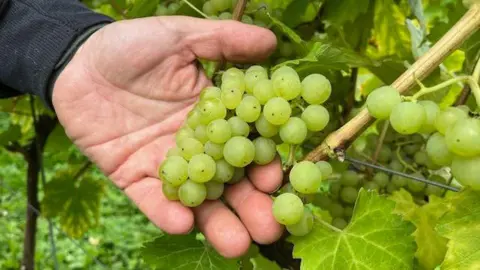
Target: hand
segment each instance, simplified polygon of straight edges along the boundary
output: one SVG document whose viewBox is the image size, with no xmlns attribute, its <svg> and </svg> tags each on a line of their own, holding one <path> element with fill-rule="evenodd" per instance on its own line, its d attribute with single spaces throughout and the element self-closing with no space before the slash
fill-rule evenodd
<svg viewBox="0 0 480 270">
<path fill-rule="evenodd" d="M 53 103 L 57 114 L 69 137 L 125 193 L 153 223 L 166 232 L 172 234 L 185 234 L 192 230 L 195 221 L 210 243 L 225 257 L 241 256 L 248 249 L 251 239 L 259 243 L 266 244 L 278 240 L 284 228 L 275 221 L 271 212 L 272 200 L 266 193 L 275 191 L 281 183 L 282 177 L 281 165 L 278 159 L 270 165 L 249 168 L 246 180 L 225 189 L 225 199 L 239 217 L 220 201 L 209 201 L 191 210 L 177 202 L 167 200 L 162 193 L 162 184 L 157 175 L 157 169 L 168 149 L 174 145 L 174 134 L 182 124 L 202 89 L 211 83 L 195 62 L 197 58 L 216 60 L 226 59 L 233 62 L 256 62 L 268 56 L 276 47 L 276 38 L 269 30 L 232 21 L 212 21 L 183 17 L 157 17 L 112 23 L 93 34 L 80 48 L 54 84 Z"/>
</svg>

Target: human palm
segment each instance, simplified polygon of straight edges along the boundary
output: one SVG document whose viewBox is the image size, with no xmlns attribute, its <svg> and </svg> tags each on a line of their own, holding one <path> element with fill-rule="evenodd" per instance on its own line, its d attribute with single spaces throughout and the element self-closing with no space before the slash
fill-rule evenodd
<svg viewBox="0 0 480 270">
<path fill-rule="evenodd" d="M 280 185 L 282 176 L 279 159 L 269 165 L 249 168 L 247 179 L 226 189 L 224 198 L 237 214 L 236 215 L 220 201 L 209 201 L 193 209 L 186 208 L 177 202 L 169 201 L 163 196 L 157 174 L 158 167 L 169 148 L 174 145 L 174 135 L 183 122 L 201 90 L 211 83 L 196 63 L 197 58 L 216 60 L 226 59 L 235 62 L 255 62 L 268 56 L 275 47 L 275 36 L 268 30 L 231 21 L 211 21 L 182 17 L 165 17 L 140 19 L 113 23 L 94 33 L 82 46 L 55 82 L 53 94 L 53 104 L 58 116 L 68 135 L 81 150 L 120 188 L 129 196 L 153 223 L 168 233 L 179 234 L 190 232 L 195 222 L 215 248 L 226 257 L 239 256 L 247 250 L 251 238 L 260 243 L 270 243 L 279 238 L 283 229 L 274 219 L 271 213 L 271 199 L 266 193 L 274 191 Z"/>
</svg>

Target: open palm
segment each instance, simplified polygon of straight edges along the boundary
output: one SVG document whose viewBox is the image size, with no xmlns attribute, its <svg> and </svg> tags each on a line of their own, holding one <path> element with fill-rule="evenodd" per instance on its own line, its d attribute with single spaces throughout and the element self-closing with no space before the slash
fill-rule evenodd
<svg viewBox="0 0 480 270">
<path fill-rule="evenodd" d="M 255 62 L 268 56 L 275 47 L 275 36 L 268 30 L 231 21 L 212 21 L 183 17 L 161 17 L 118 22 L 104 27 L 92 35 L 77 52 L 55 83 L 53 94 L 53 103 L 58 116 L 68 135 L 81 150 L 120 188 L 130 197 L 152 222 L 165 231 L 174 234 L 189 233 L 195 222 L 215 248 L 226 257 L 239 256 L 246 251 L 252 239 L 260 243 L 271 243 L 280 237 L 283 229 L 274 219 L 271 213 L 272 200 L 266 193 L 274 191 L 281 183 L 282 174 L 279 159 L 269 165 L 249 168 L 247 179 L 226 189 L 224 197 L 239 217 L 220 201 L 209 201 L 193 209 L 186 208 L 177 202 L 169 201 L 163 196 L 161 188 L 162 183 L 158 180 L 157 169 L 167 151 L 174 143 L 174 136 L 203 88 L 211 83 L 195 62 L 197 58 L 216 60 L 225 59 L 236 62 Z"/>
</svg>

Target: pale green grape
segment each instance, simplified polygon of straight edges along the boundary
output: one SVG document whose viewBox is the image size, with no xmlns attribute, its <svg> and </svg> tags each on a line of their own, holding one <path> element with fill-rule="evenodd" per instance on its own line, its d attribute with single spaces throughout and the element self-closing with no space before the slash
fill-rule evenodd
<svg viewBox="0 0 480 270">
<path fill-rule="evenodd" d="M 337 199 L 338 199 L 339 195 L 340 195 L 340 191 L 342 187 L 341 183 L 338 181 L 332 181 L 330 184 L 329 191 L 332 196 Z"/>
<path fill-rule="evenodd" d="M 192 128 L 186 127 L 182 127 L 184 128 L 179 129 L 176 134 L 175 138 L 177 146 L 179 144 L 180 144 L 181 141 L 187 138 L 194 138 L 195 136 L 194 131 Z"/>
<path fill-rule="evenodd" d="M 213 181 L 211 181 L 204 184 L 207 190 L 207 194 L 206 199 L 209 200 L 215 200 L 219 199 L 222 195 L 224 191 L 224 184 L 222 183 L 217 182 Z"/>
<path fill-rule="evenodd" d="M 408 155 L 412 155 L 421 150 L 422 144 L 418 143 L 411 143 L 413 144 L 409 144 L 402 147 L 403 152 Z"/>
<path fill-rule="evenodd" d="M 302 97 L 307 103 L 312 104 L 323 104 L 330 97 L 332 89 L 330 82 L 326 77 L 320 74 L 311 74 L 303 79 L 302 84 L 302 94 L 301 92 Z"/>
<path fill-rule="evenodd" d="M 332 220 L 332 225 L 337 228 L 343 230 L 346 226 L 347 228 L 348 223 L 343 218 L 337 217 Z"/>
<path fill-rule="evenodd" d="M 244 167 L 250 164 L 253 160 L 255 156 L 255 147 L 253 143 L 247 138 L 241 136 L 233 137 L 227 141 L 224 147 L 224 158 L 227 162 L 236 167 Z"/>
<path fill-rule="evenodd" d="M 346 186 L 342 188 L 340 192 L 340 197 L 342 200 L 343 201 L 347 203 L 353 203 L 356 201 L 358 194 L 358 192 L 356 188 L 350 186 Z"/>
<path fill-rule="evenodd" d="M 234 116 L 230 118 L 229 117 L 228 121 L 231 131 L 231 136 L 241 136 L 246 137 L 248 136 L 250 132 L 250 128 L 247 122 L 236 116 Z"/>
<path fill-rule="evenodd" d="M 258 81 L 255 85 L 253 89 L 253 94 L 258 100 L 262 105 L 266 104 L 269 100 L 275 97 L 275 93 L 273 90 L 273 85 L 272 81 L 267 78 L 268 79 L 262 79 Z"/>
<path fill-rule="evenodd" d="M 393 175 L 391 179 L 392 184 L 393 184 L 397 187 L 403 187 L 407 185 L 407 183 L 408 179 L 404 177 L 397 175 Z"/>
<path fill-rule="evenodd" d="M 204 125 L 199 125 L 195 130 L 194 135 L 195 133 L 195 138 L 201 142 L 203 144 L 207 142 L 209 138 L 208 139 L 207 132 L 207 127 Z"/>
<path fill-rule="evenodd" d="M 289 103 L 285 99 L 278 97 L 270 99 L 266 104 L 265 103 L 263 114 L 267 120 L 268 121 L 274 125 L 281 125 L 287 122 L 291 116 L 292 110 Z"/>
<path fill-rule="evenodd" d="M 407 135 L 415 133 L 419 131 L 424 123 L 426 118 L 426 114 L 425 110 L 423 106 L 419 104 L 411 102 L 402 102 L 394 107 L 390 115 L 390 122 L 394 130 L 401 134 Z"/>
<path fill-rule="evenodd" d="M 243 97 L 243 93 L 239 90 L 233 88 L 229 90 L 222 90 L 221 96 L 221 100 L 225 106 L 227 108 L 231 110 L 235 109 L 240 103 L 241 102 Z"/>
<path fill-rule="evenodd" d="M 203 89 L 200 94 L 200 100 L 204 100 L 212 98 L 220 99 L 221 97 L 221 89 L 217 87 L 211 86 L 210 86 Z"/>
<path fill-rule="evenodd" d="M 347 218 L 351 218 L 353 215 L 354 208 L 351 206 L 345 206 L 344 209 L 344 216 Z"/>
<path fill-rule="evenodd" d="M 213 6 L 211 1 L 206 1 L 203 6 L 202 9 L 202 10 L 206 15 L 211 16 L 215 15 L 217 12 L 217 10 L 215 10 L 214 6 Z"/>
<path fill-rule="evenodd" d="M 204 146 L 204 151 L 207 155 L 211 156 L 214 160 L 218 160 L 223 158 L 223 151 L 224 145 L 222 144 L 217 144 L 213 142 L 209 141 L 207 141 Z"/>
<path fill-rule="evenodd" d="M 419 165 L 426 165 L 428 161 L 428 157 L 427 153 L 423 151 L 420 151 L 414 154 L 414 162 L 418 164 Z"/>
<path fill-rule="evenodd" d="M 447 166 L 451 164 L 453 158 L 453 154 L 449 150 L 443 135 L 439 133 L 434 133 L 428 140 L 426 146 L 426 152 L 431 160 L 435 163 L 441 166 Z"/>
<path fill-rule="evenodd" d="M 207 130 L 206 132 L 209 140 L 213 142 L 218 144 L 222 144 L 229 140 L 231 138 L 232 134 L 230 126 L 228 122 L 224 119 L 218 119 L 213 121 L 208 125 Z"/>
<path fill-rule="evenodd" d="M 331 176 L 333 172 L 333 168 L 332 168 L 331 164 L 326 161 L 318 161 L 316 164 L 320 169 L 322 177 L 322 179 L 326 179 Z"/>
<path fill-rule="evenodd" d="M 322 181 L 322 176 L 320 168 L 312 162 L 308 161 L 302 161 L 295 164 L 291 170 L 289 175 L 289 179 L 291 184 L 295 190 L 301 193 L 306 194 L 311 194 L 316 193 L 319 189 L 321 185 Z"/>
<path fill-rule="evenodd" d="M 375 182 L 371 181 L 367 181 L 369 182 L 364 183 L 363 188 L 369 191 L 375 191 L 373 190 L 378 191 L 380 189 L 379 185 Z"/>
<path fill-rule="evenodd" d="M 168 5 L 168 12 L 170 15 L 174 15 L 178 10 L 180 8 L 180 4 L 178 3 L 172 3 Z"/>
<path fill-rule="evenodd" d="M 226 183 L 230 181 L 233 177 L 235 172 L 235 168 L 223 159 L 221 159 L 216 161 L 216 169 L 214 177 L 213 175 L 212 181 L 215 181 L 221 183 Z"/>
<path fill-rule="evenodd" d="M 186 160 L 181 157 L 177 156 L 171 156 L 166 159 L 162 164 L 159 169 L 159 177 L 163 180 L 174 186 L 178 186 L 187 180 L 188 176 L 188 164 Z"/>
<path fill-rule="evenodd" d="M 201 124 L 201 117 L 200 112 L 196 109 L 195 109 L 190 112 L 189 113 L 187 117 L 187 124 L 191 129 L 195 129 L 197 126 Z"/>
<path fill-rule="evenodd" d="M 377 160 L 383 163 L 390 161 L 391 157 L 393 154 L 393 153 L 390 147 L 386 145 L 382 145 L 382 146 L 379 153 L 378 158 Z"/>
<path fill-rule="evenodd" d="M 369 112 L 372 116 L 378 119 L 388 119 L 394 107 L 401 103 L 401 97 L 398 91 L 394 88 L 390 86 L 383 86 L 371 92 L 368 96 L 366 101 L 366 105 Z"/>
<path fill-rule="evenodd" d="M 272 139 L 261 137 L 257 137 L 253 142 L 255 146 L 255 155 L 254 159 L 255 163 L 261 165 L 265 165 L 269 163 L 275 159 L 276 153 L 277 152 L 275 143 Z"/>
<path fill-rule="evenodd" d="M 180 149 L 179 148 L 175 146 L 175 147 L 170 148 L 167 153 L 166 155 L 167 157 L 174 156 L 178 156 L 182 157 L 182 153 Z"/>
<path fill-rule="evenodd" d="M 344 172 L 343 172 L 340 179 L 342 185 L 347 186 L 353 186 L 351 187 L 357 186 L 360 182 L 360 177 L 357 173 L 353 171 L 348 170 Z"/>
<path fill-rule="evenodd" d="M 155 14 L 157 16 L 162 16 L 169 15 L 168 8 L 163 4 L 159 4 L 157 7 Z"/>
<path fill-rule="evenodd" d="M 230 0 L 210 0 L 211 3 L 213 8 L 217 11 L 224 11 L 230 8 L 231 2 Z"/>
<path fill-rule="evenodd" d="M 253 94 L 254 88 L 257 83 L 262 80 L 267 79 L 268 79 L 268 74 L 266 69 L 261 66 L 255 65 L 256 66 L 252 66 L 246 70 L 245 75 L 246 90 L 248 94 L 249 93 Z"/>
<path fill-rule="evenodd" d="M 183 159 L 190 160 L 192 156 L 203 153 L 204 151 L 204 147 L 202 143 L 196 139 L 194 138 L 188 138 L 184 139 L 178 143 L 178 146 L 182 152 Z"/>
<path fill-rule="evenodd" d="M 218 119 L 222 119 L 226 117 L 227 112 L 226 108 L 220 99 L 216 98 L 211 98 L 209 99 L 203 100 L 198 103 L 198 109 L 200 113 L 200 120 L 202 124 L 206 125 L 210 123 L 212 121 Z"/>
<path fill-rule="evenodd" d="M 233 15 L 231 14 L 233 13 L 227 12 L 223 12 L 219 15 L 219 19 L 222 20 L 231 20 Z"/>
<path fill-rule="evenodd" d="M 435 126 L 438 131 L 442 134 L 445 135 L 446 131 L 455 124 L 458 120 L 467 118 L 468 117 L 468 113 L 463 110 L 456 107 L 449 107 L 438 114 L 435 121 Z"/>
<path fill-rule="evenodd" d="M 251 123 L 256 121 L 259 117 L 261 113 L 261 106 L 258 100 L 253 96 L 245 96 L 237 107 L 236 112 L 237 116 L 248 123 Z"/>
<path fill-rule="evenodd" d="M 419 192 L 423 191 L 426 187 L 426 184 L 420 181 L 419 181 L 412 179 L 408 179 L 407 184 L 408 189 L 413 192 Z M 411 175 L 413 176 L 424 179 L 424 176 L 420 173 L 415 173 Z"/>
<path fill-rule="evenodd" d="M 232 80 L 236 80 L 241 79 L 243 82 L 244 80 L 244 72 L 237 68 L 229 68 L 229 69 L 225 71 L 222 75 L 222 83 L 226 81 Z"/>
<path fill-rule="evenodd" d="M 330 214 L 333 218 L 339 217 L 343 217 L 344 215 L 344 209 L 342 205 L 338 203 L 332 203 L 328 209 Z"/>
<path fill-rule="evenodd" d="M 447 145 L 449 150 L 453 153 L 459 156 L 470 157 L 476 156 L 480 154 L 480 120 L 471 118 L 465 118 L 457 121 L 451 128 L 447 129 L 445 136 L 445 141 Z"/>
<path fill-rule="evenodd" d="M 278 134 L 279 127 L 270 123 L 270 122 L 266 120 L 265 116 L 263 114 L 256 120 L 255 125 L 255 127 L 258 133 L 262 136 L 268 138 L 270 138 Z"/>
<path fill-rule="evenodd" d="M 288 144 L 300 144 L 305 140 L 308 131 L 305 122 L 301 119 L 297 117 L 291 117 L 286 123 L 281 126 L 279 130 L 279 134 L 282 140 L 283 141 Z"/>
<path fill-rule="evenodd" d="M 428 100 L 422 100 L 424 101 L 420 101 L 417 103 L 421 105 L 424 107 L 426 114 L 425 122 L 423 124 L 419 132 L 425 134 L 429 134 L 435 131 L 435 122 L 437 117 L 440 112 L 440 108 L 439 107 L 435 102 Z"/>
<path fill-rule="evenodd" d="M 215 174 L 216 168 L 216 164 L 215 160 L 211 157 L 205 154 L 200 154 L 193 156 L 189 162 L 188 167 L 188 175 L 189 179 L 195 182 L 202 183 L 208 182 L 212 179 Z"/>
<path fill-rule="evenodd" d="M 308 234 L 313 228 L 313 225 L 314 219 L 313 215 L 309 209 L 305 207 L 303 215 L 300 221 L 297 223 L 291 225 L 287 225 L 286 228 L 288 232 L 292 235 L 297 236 L 304 236 Z"/>
<path fill-rule="evenodd" d="M 452 173 L 456 180 L 464 186 L 468 186 L 475 190 L 480 190 L 480 156 L 470 158 L 462 157 L 454 157 L 451 167 Z"/>
<path fill-rule="evenodd" d="M 382 172 L 378 172 L 374 175 L 373 180 L 378 186 L 382 188 L 386 187 L 389 183 L 389 177 L 386 173 Z"/>
<path fill-rule="evenodd" d="M 242 168 L 235 168 L 234 174 L 232 178 L 228 183 L 229 184 L 234 184 L 239 182 L 245 178 L 245 170 L 242 166 Z"/>
<path fill-rule="evenodd" d="M 272 208 L 273 210 L 273 215 L 277 222 L 284 225 L 292 225 L 298 223 L 302 218 L 304 211 L 304 207 L 303 203 L 299 197 L 291 193 L 284 193 L 275 198 Z"/>
<path fill-rule="evenodd" d="M 250 16 L 246 15 L 243 15 L 241 19 L 242 22 L 248 24 L 253 24 L 253 20 Z"/>
<path fill-rule="evenodd" d="M 206 198 L 207 194 L 207 190 L 204 184 L 195 182 L 190 180 L 187 180 L 186 182 L 181 185 L 178 191 L 178 195 L 180 200 L 183 205 L 190 207 L 194 207 L 198 206 L 204 202 Z"/>
<path fill-rule="evenodd" d="M 301 117 L 301 118 L 305 123 L 309 131 L 320 131 L 324 129 L 327 125 L 330 119 L 329 112 L 323 106 L 319 105 L 310 105 L 302 112 Z"/>
<path fill-rule="evenodd" d="M 178 193 L 178 191 L 179 187 L 176 187 L 172 185 L 167 182 L 163 182 L 162 185 L 162 190 L 163 194 L 167 199 L 172 201 L 179 200 Z"/>
<path fill-rule="evenodd" d="M 287 66 L 283 66 L 275 71 L 272 75 L 273 90 L 278 97 L 282 97 L 286 100 L 290 100 L 294 99 L 300 95 L 302 90 L 302 85 L 299 78 L 298 74 L 294 70 Z"/>
<path fill-rule="evenodd" d="M 325 194 L 316 194 L 314 198 L 314 199 L 313 203 L 318 206 L 324 210 L 327 210 L 330 205 L 332 204 L 332 200 Z"/>
<path fill-rule="evenodd" d="M 425 190 L 425 194 L 429 196 L 434 195 L 438 197 L 439 197 L 443 196 L 444 190 L 443 188 L 437 186 L 431 185 L 427 185 L 426 189 Z M 429 180 L 434 181 L 440 183 L 446 184 L 447 183 L 446 179 L 439 175 L 431 175 L 429 178 Z"/>
</svg>

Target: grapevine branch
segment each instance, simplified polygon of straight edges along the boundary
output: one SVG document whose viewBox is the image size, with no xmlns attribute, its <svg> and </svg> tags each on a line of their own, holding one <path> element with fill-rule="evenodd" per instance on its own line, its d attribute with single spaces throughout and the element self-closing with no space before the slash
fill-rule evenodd
<svg viewBox="0 0 480 270">
<path fill-rule="evenodd" d="M 462 18 L 427 52 L 421 57 L 391 85 L 401 93 L 405 92 L 416 84 L 416 79 L 421 80 L 427 76 L 441 64 L 445 58 L 458 48 L 466 39 L 479 29 L 480 25 L 480 4 L 474 4 Z M 372 123 L 373 119 L 369 114 L 366 108 L 361 111 L 352 119 L 339 129 L 328 136 L 323 143 L 309 153 L 305 159 L 311 161 L 327 160 L 333 149 L 344 148 L 370 124 Z M 476 89 L 480 94 L 480 88 L 471 90 L 475 93 Z M 478 72 L 480 75 L 480 66 Z"/>
</svg>

